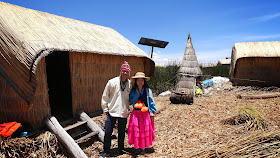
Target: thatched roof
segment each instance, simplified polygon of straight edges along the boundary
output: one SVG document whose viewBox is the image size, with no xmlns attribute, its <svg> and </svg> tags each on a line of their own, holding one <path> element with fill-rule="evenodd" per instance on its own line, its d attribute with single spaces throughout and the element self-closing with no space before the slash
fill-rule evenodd
<svg viewBox="0 0 280 158">
<path fill-rule="evenodd" d="M 231 60 L 231 71 L 229 72 L 233 73 L 235 68 L 236 61 L 241 58 L 248 57 L 280 57 L 280 41 L 272 41 L 270 42 L 249 42 L 239 43 L 235 43 L 232 49 Z"/>
<path fill-rule="evenodd" d="M 177 80 L 176 89 L 176 93 L 188 94 L 193 93 L 194 87 L 194 78 L 196 78 L 202 76 L 202 72 L 199 66 L 195 52 L 191 41 L 191 37 L 189 33 L 187 43 L 184 54 L 181 66 L 177 73 Z"/>
<path fill-rule="evenodd" d="M 231 61 L 231 59 L 222 59 L 218 61 L 219 64 L 224 65 L 230 65 Z"/>
<path fill-rule="evenodd" d="M 178 75 L 183 75 L 187 76 L 196 77 L 202 76 L 202 72 L 199 66 L 199 63 L 198 63 L 194 48 L 193 47 L 191 40 L 191 38 L 190 34 L 188 34 L 188 38 L 186 47 L 185 49 L 183 58 L 181 67 L 180 68 L 178 71 Z"/>
<path fill-rule="evenodd" d="M 149 58 L 143 51 L 113 29 L 84 22 L 54 15 L 17 6 L 2 2 L 0 2 L 0 73 L 27 103 L 31 100 L 36 88 L 36 82 L 35 78 L 36 66 L 40 59 L 53 51 L 63 51 L 82 52 L 129 56 L 133 56 Z"/>
</svg>

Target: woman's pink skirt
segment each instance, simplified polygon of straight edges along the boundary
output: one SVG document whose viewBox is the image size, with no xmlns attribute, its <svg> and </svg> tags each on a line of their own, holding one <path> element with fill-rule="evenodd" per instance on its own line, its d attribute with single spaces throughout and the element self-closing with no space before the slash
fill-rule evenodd
<svg viewBox="0 0 280 158">
<path fill-rule="evenodd" d="M 146 146 L 148 149 L 151 144 L 152 146 L 152 142 L 155 141 L 155 135 L 154 120 L 152 123 L 150 119 L 149 111 L 145 112 L 137 111 L 138 110 L 133 110 L 131 114 L 129 119 L 128 130 L 128 142 L 130 145 L 134 144 L 134 148 L 136 149 L 141 148 L 144 150 Z"/>
</svg>

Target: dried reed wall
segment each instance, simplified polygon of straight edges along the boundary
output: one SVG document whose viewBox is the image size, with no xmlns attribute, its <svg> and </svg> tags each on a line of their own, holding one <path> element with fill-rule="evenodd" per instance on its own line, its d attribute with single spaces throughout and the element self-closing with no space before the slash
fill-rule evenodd
<svg viewBox="0 0 280 158">
<path fill-rule="evenodd" d="M 30 105 L 29 106 L 28 118 L 30 122 L 34 125 L 42 125 L 44 120 L 46 117 L 51 115 L 51 111 L 49 101 L 48 87 L 47 82 L 47 78 L 45 62 L 45 58 L 42 58 L 38 64 L 37 66 L 36 75 L 36 79 L 37 85 L 34 97 Z"/>
<path fill-rule="evenodd" d="M 185 94 L 189 94 L 193 96 L 194 95 L 195 87 L 196 79 L 193 77 L 186 76 L 182 76 L 178 75 L 177 80 L 178 81 L 176 85 L 176 93 Z"/>
<path fill-rule="evenodd" d="M 69 52 L 70 64 L 71 83 L 72 91 L 72 101 L 73 113 L 75 114 L 78 110 L 82 110 L 89 113 L 102 109 L 100 104 L 103 91 L 108 80 L 119 75 L 120 75 L 120 67 L 124 61 L 128 61 L 132 69 L 131 76 L 135 74 L 138 71 L 142 71 L 149 75 L 153 74 L 154 68 L 154 63 L 150 59 L 141 57 L 118 56 L 116 55 L 107 55 L 92 53 L 87 53 Z"/>
<path fill-rule="evenodd" d="M 141 71 L 145 72 L 150 77 L 154 72 L 154 62 L 148 58 L 140 57 L 121 56 L 90 53 L 85 53 L 71 52 L 69 53 L 72 96 L 72 100 L 73 114 L 76 114 L 78 110 L 82 110 L 88 113 L 90 113 L 101 109 L 101 97 L 105 86 L 108 80 L 119 75 L 120 73 L 120 67 L 124 61 L 128 61 L 132 69 L 131 76 L 135 74 L 136 72 Z M 18 95 L 5 79 L 1 75 L 0 80 L 0 122 L 9 122 L 14 121 L 28 123 L 34 127 L 42 125 L 45 117 L 52 115 L 49 101 L 47 77 L 46 71 L 45 58 L 42 58 L 37 66 L 36 77 L 37 85 L 35 94 L 30 104 L 27 104 L 22 97 Z"/>
<path fill-rule="evenodd" d="M 280 86 L 280 77 L 279 73 L 280 63 L 280 57 L 247 57 L 245 58 L 241 58 L 237 60 L 234 72 L 231 73 L 231 80 L 237 84 L 241 85 L 245 85 L 266 86 Z"/>
<path fill-rule="evenodd" d="M 46 78 L 45 61 L 43 58 L 38 65 L 36 76 L 37 84 L 35 95 L 32 100 L 30 104 L 28 104 L 24 101 L 22 97 L 21 98 L 1 75 L 0 78 L 0 122 L 10 122 L 15 121 L 23 123 L 28 123 L 34 127 L 38 126 L 43 124 L 43 120 L 45 117 L 50 115 L 50 110 L 48 96 L 47 82 Z"/>
<path fill-rule="evenodd" d="M 28 122 L 28 108 L 29 108 L 28 104 L 24 102 L 24 101 L 14 90 L 2 76 L 0 76 L 0 123 L 7 122 L 15 121 L 22 122 Z"/>
</svg>

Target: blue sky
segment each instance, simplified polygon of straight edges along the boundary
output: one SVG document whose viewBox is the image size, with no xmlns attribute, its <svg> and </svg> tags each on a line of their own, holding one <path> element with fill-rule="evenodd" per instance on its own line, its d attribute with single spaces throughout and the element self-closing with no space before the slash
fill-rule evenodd
<svg viewBox="0 0 280 158">
<path fill-rule="evenodd" d="M 193 45 L 200 63 L 214 63 L 218 60 L 231 56 L 231 50 L 234 43 L 241 42 L 270 41 L 280 41 L 280 1 L 276 0 L 143 0 L 139 1 L 133 0 L 63 0 L 4 0 L 4 2 L 65 17 L 83 21 L 112 28 L 121 34 L 148 54 L 150 54 L 151 48 L 148 46 L 138 45 L 139 39 L 143 37 L 167 41 L 169 42 L 166 48 L 154 48 L 154 54 L 153 58 L 156 63 L 166 63 L 174 61 L 181 62 L 187 41 L 187 34 L 191 34 Z"/>
</svg>

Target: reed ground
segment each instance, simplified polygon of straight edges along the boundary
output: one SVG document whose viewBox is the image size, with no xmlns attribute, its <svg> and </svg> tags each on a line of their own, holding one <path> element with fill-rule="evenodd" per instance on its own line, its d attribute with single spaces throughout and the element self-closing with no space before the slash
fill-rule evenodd
<svg viewBox="0 0 280 158">
<path fill-rule="evenodd" d="M 155 118 L 156 140 L 150 149 L 146 149 L 146 154 L 140 155 L 136 155 L 132 146 L 128 145 L 126 136 L 125 141 L 126 154 L 122 155 L 116 155 L 117 145 L 117 139 L 113 139 L 114 143 L 112 146 L 112 157 L 263 157 L 279 157 L 280 153 L 280 134 L 279 130 L 280 124 L 280 98 L 260 99 L 250 99 L 252 100 L 238 99 L 236 96 L 240 94 L 258 94 L 272 92 L 280 92 L 280 88 L 271 87 L 265 88 L 243 87 L 233 87 L 230 82 L 222 87 L 213 91 L 205 97 L 195 97 L 193 105 L 170 104 L 169 96 L 161 97 L 154 97 L 155 99 L 158 112 Z M 12 153 L 20 152 L 18 146 L 22 146 L 25 142 L 25 148 L 20 149 L 26 152 L 27 157 L 35 156 L 44 157 L 68 157 L 67 151 L 56 139 L 50 132 L 45 132 L 33 140 L 28 138 L 21 141 L 17 138 L 5 140 L 3 145 L 7 145 L 5 149 Z M 268 125 L 267 129 L 263 130 L 246 130 L 246 124 L 234 125 L 222 124 L 221 121 L 237 115 L 240 108 L 246 106 L 254 106 L 266 117 Z M 85 153 L 90 157 L 97 157 L 102 150 L 103 144 L 94 138 L 79 144 Z M 106 116 L 102 115 L 93 118 L 103 129 Z M 10 157 L 6 154 L 1 150 L 0 157 Z M 117 136 L 117 131 L 115 128 L 113 134 Z"/>
<path fill-rule="evenodd" d="M 156 105 L 159 112 L 155 117 L 156 139 L 151 149 L 146 149 L 147 153 L 137 157 L 212 157 L 210 156 L 217 157 L 222 154 L 222 157 L 226 157 L 230 155 L 234 157 L 246 156 L 253 157 L 267 154 L 273 157 L 278 154 L 279 157 L 280 153 L 280 141 L 277 137 L 279 138 L 280 116 L 280 98 L 246 100 L 237 98 L 237 95 L 243 94 L 260 94 L 272 92 L 279 92 L 280 88 L 270 87 L 271 88 L 239 87 L 233 87 L 229 81 L 221 88 L 213 90 L 208 96 L 202 97 L 195 97 L 193 105 L 184 105 L 180 104 L 176 105 L 170 103 L 169 96 L 161 97 L 155 97 Z M 238 115 L 239 109 L 245 106 L 251 106 L 255 107 L 267 118 L 268 128 L 264 130 L 246 130 L 246 123 L 238 125 L 225 125 L 220 122 L 226 119 Z M 257 148 L 258 145 L 254 145 L 259 141 L 254 139 L 259 138 L 260 136 L 262 140 L 268 139 L 272 139 L 275 146 L 272 147 L 273 151 L 270 151 L 261 147 Z M 92 146 L 84 150 L 89 155 L 97 155 L 102 149 L 102 143 L 95 142 Z M 115 155 L 117 157 L 135 157 L 133 146 L 128 145 L 126 140 L 125 148 L 128 152 L 124 155 L 119 156 Z M 242 149 L 246 148 L 252 144 L 256 149 L 255 154 L 250 155 L 253 151 L 249 153 L 245 153 L 250 149 L 246 149 L 243 153 Z M 244 144 L 240 143 L 238 148 L 229 147 L 234 143 L 239 141 L 248 142 Z M 105 121 L 105 116 L 100 116 L 93 119 L 95 120 L 99 120 L 100 125 L 103 126 L 101 120 Z M 113 151 L 115 151 L 117 147 L 116 143 L 113 147 Z M 270 136 L 264 135 L 268 133 L 272 134 Z M 116 129 L 113 133 L 117 135 Z M 266 143 L 261 144 L 262 147 Z"/>
</svg>

